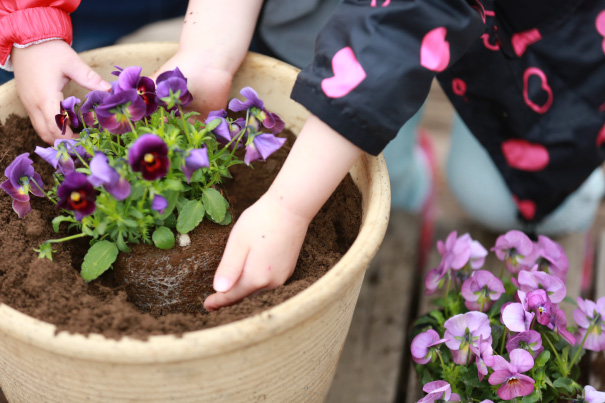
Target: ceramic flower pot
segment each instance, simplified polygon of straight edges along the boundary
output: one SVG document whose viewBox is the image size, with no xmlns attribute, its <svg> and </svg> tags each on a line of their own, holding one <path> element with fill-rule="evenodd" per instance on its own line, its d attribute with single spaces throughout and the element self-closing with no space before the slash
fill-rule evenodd
<svg viewBox="0 0 605 403">
<path fill-rule="evenodd" d="M 181 338 L 169 335 L 151 337 L 146 341 L 130 339 L 110 340 L 99 335 L 55 334 L 55 327 L 0 304 L 0 386 L 11 403 L 28 402 L 197 402 L 240 402 L 269 401 L 274 402 L 323 401 L 328 392 L 349 326 L 365 270 L 380 245 L 386 230 L 390 204 L 390 195 L 387 171 L 382 157 L 363 156 L 350 172 L 363 197 L 363 217 L 359 235 L 350 249 L 331 270 L 307 289 L 283 303 L 257 315 L 226 325 L 184 334 Z M 278 113 L 295 134 L 300 130 L 309 112 L 288 98 L 298 69 L 267 57 L 249 54 L 232 85 L 236 91 L 245 86 L 253 86 L 270 109 Z M 83 58 L 108 79 L 114 65 L 141 65 L 145 74 L 150 74 L 177 50 L 177 45 L 170 43 L 150 43 L 110 47 L 84 53 Z M 19 102 L 14 81 L 0 87 L 0 122 L 12 113 L 25 116 L 25 109 Z M 71 84 L 66 89 L 66 95 L 83 96 L 85 91 Z"/>
</svg>

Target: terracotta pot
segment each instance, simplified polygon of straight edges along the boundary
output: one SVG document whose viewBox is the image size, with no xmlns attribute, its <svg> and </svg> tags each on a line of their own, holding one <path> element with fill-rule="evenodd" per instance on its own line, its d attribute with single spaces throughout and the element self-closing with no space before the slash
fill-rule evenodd
<svg viewBox="0 0 605 403">
<path fill-rule="evenodd" d="M 147 342 L 125 338 L 119 341 L 106 339 L 99 335 L 55 334 L 55 326 L 35 319 L 4 305 L 0 304 L 0 385 L 10 402 L 168 402 L 276 402 L 323 401 L 328 392 L 350 323 L 365 271 L 383 239 L 389 218 L 390 194 L 387 171 L 382 157 L 363 156 L 350 172 L 363 197 L 363 217 L 360 232 L 352 247 L 331 270 L 307 289 L 283 303 L 260 314 L 226 325 L 185 334 L 180 338 L 168 335 L 151 337 Z M 233 83 L 234 97 L 243 86 L 253 86 L 270 109 L 278 113 L 293 132 L 297 133 L 308 115 L 308 111 L 288 98 L 298 69 L 267 57 L 250 53 Z M 114 65 L 141 65 L 145 74 L 150 74 L 177 50 L 177 45 L 170 43 L 150 43 L 110 47 L 84 53 L 83 58 L 107 79 Z M 15 83 L 9 82 L 0 88 L 0 121 L 4 122 L 9 113 L 26 114 L 18 99 Z M 83 96 L 85 91 L 71 84 L 66 89 L 67 95 Z"/>
</svg>

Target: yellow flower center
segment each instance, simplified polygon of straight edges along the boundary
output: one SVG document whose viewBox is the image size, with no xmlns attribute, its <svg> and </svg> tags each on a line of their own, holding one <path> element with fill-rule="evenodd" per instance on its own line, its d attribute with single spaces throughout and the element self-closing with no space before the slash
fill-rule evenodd
<svg viewBox="0 0 605 403">
<path fill-rule="evenodd" d="M 154 163 L 155 159 L 154 155 L 150 153 L 148 153 L 144 155 L 144 161 L 150 164 Z"/>
<path fill-rule="evenodd" d="M 80 196 L 82 195 L 78 192 L 75 191 L 71 193 L 70 198 L 71 200 L 75 202 L 79 202 L 80 201 L 82 196 Z"/>
</svg>

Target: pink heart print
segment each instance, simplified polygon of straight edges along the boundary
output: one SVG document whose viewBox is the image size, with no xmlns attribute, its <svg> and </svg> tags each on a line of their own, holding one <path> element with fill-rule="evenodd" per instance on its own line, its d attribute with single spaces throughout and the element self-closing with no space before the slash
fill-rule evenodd
<svg viewBox="0 0 605 403">
<path fill-rule="evenodd" d="M 431 71 L 440 72 L 444 71 L 448 66 L 450 59 L 450 45 L 445 39 L 447 32 L 446 27 L 438 27 L 428 32 L 424 37 L 421 44 L 420 60 L 420 64 Z"/>
<path fill-rule="evenodd" d="M 513 195 L 513 198 L 520 212 L 523 216 L 525 218 L 529 220 L 533 219 L 535 215 L 536 211 L 536 206 L 534 202 L 530 200 L 519 200 L 517 196 Z"/>
<path fill-rule="evenodd" d="M 354 89 L 366 78 L 366 74 L 363 68 L 357 59 L 351 47 L 345 47 L 337 52 L 332 59 L 332 65 L 334 76 L 322 80 L 321 87 L 326 96 L 333 98 L 339 98 L 345 96 Z"/>
<path fill-rule="evenodd" d="M 605 125 L 603 125 L 597 136 L 597 137 L 596 143 L 599 148 L 604 142 L 605 144 Z"/>
<path fill-rule="evenodd" d="M 382 3 L 382 7 L 386 7 L 390 4 L 391 0 L 385 0 L 383 4 Z M 377 5 L 377 0 L 372 0 L 371 3 L 371 7 L 376 7 Z"/>
<path fill-rule="evenodd" d="M 602 45 L 602 47 L 605 54 L 605 9 L 598 14 L 598 15 L 595 22 L 596 28 L 597 30 L 604 38 Z"/>
<path fill-rule="evenodd" d="M 544 72 L 538 68 L 534 67 L 530 67 L 524 72 L 523 81 L 524 86 L 523 91 L 524 101 L 531 109 L 540 114 L 546 113 L 551 106 L 553 102 L 553 93 L 546 76 Z M 539 77 L 541 81 L 541 87 L 547 94 L 547 98 L 546 102 L 542 105 L 538 105 L 532 101 L 529 97 L 529 79 L 533 74 Z"/>
<path fill-rule="evenodd" d="M 501 148 L 507 162 L 512 168 L 527 171 L 538 171 L 543 169 L 549 164 L 549 154 L 547 150 L 543 145 L 529 142 L 521 139 L 511 139 L 502 143 Z"/>
</svg>

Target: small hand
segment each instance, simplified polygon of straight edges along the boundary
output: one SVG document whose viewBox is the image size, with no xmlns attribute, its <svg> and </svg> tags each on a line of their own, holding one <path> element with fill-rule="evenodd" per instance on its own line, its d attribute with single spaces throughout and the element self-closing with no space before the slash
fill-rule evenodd
<svg viewBox="0 0 605 403">
<path fill-rule="evenodd" d="M 214 287 L 217 292 L 209 296 L 204 303 L 205 308 L 210 311 L 232 304 L 258 291 L 273 289 L 283 285 L 293 273 L 307 229 L 311 219 L 297 214 L 289 210 L 279 201 L 266 194 L 243 213 L 234 226 L 228 241 L 225 251 L 214 278 Z"/>
<path fill-rule="evenodd" d="M 89 90 L 109 90 L 112 86 L 87 65 L 69 45 L 62 40 L 52 40 L 29 46 L 25 48 L 13 48 L 11 55 L 19 96 L 28 113 L 34 129 L 45 142 L 53 144 L 55 139 L 69 139 L 74 135 L 69 128 L 63 136 L 55 121 L 55 116 L 60 110 L 60 103 L 64 98 L 62 91 L 65 85 L 71 80 Z"/>
<path fill-rule="evenodd" d="M 230 89 L 233 78 L 232 74 L 224 70 L 205 66 L 203 59 L 191 52 L 179 51 L 170 59 L 159 68 L 150 78 L 156 80 L 161 73 L 178 67 L 187 79 L 187 83 L 188 89 L 193 96 L 193 101 L 186 109 L 201 113 L 201 119 L 205 119 L 209 112 L 225 108 L 227 104 Z"/>
</svg>

